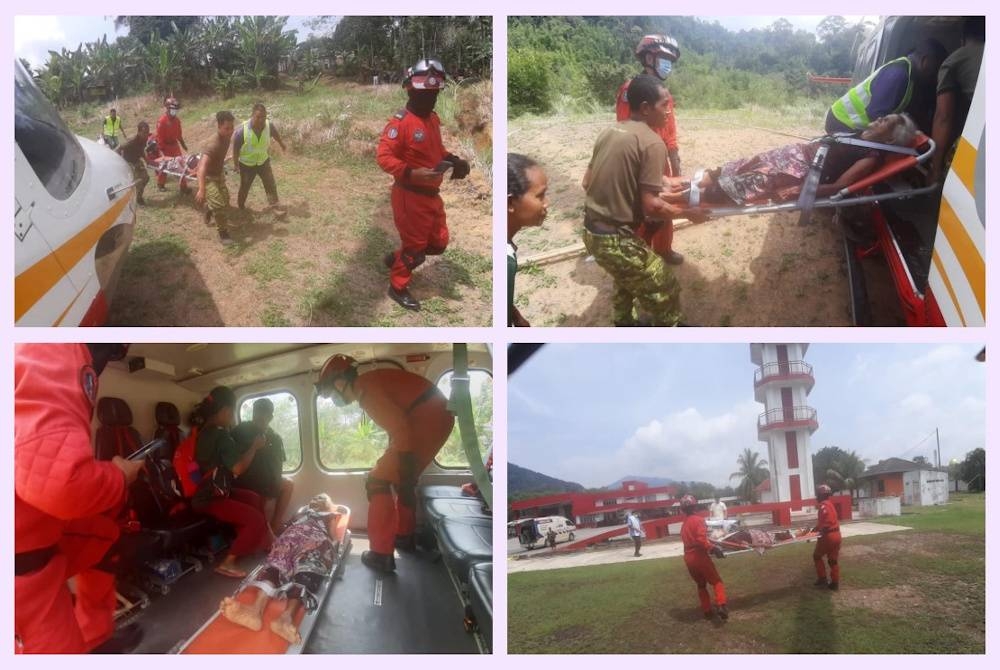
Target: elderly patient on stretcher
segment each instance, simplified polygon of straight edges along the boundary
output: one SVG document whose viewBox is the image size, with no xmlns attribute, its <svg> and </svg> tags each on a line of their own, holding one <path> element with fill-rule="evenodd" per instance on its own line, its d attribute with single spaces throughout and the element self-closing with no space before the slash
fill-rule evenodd
<svg viewBox="0 0 1000 670">
<path fill-rule="evenodd" d="M 700 208 L 745 206 L 797 198 L 809 172 L 811 164 L 820 146 L 818 141 L 783 146 L 754 156 L 725 163 L 721 168 L 704 171 L 699 181 L 670 180 L 661 197 L 670 203 L 688 207 L 692 212 Z M 832 196 L 842 189 L 872 174 L 882 166 L 887 154 L 879 149 L 834 143 L 830 147 L 821 174 L 816 197 L 821 198 Z M 854 137 L 870 142 L 906 147 L 912 144 L 917 132 L 914 122 L 905 114 L 891 114 L 877 119 Z"/>
<path fill-rule="evenodd" d="M 288 603 L 283 613 L 269 625 L 273 632 L 293 644 L 302 642 L 294 618 L 303 605 L 308 613 L 318 608 L 318 599 L 322 585 L 334 566 L 336 549 L 333 534 L 336 524 L 337 508 L 326 494 L 319 494 L 295 514 L 275 541 L 262 567 L 243 590 L 257 590 L 254 604 L 243 604 L 234 597 L 224 598 L 220 605 L 221 614 L 232 622 L 255 631 L 262 630 L 264 608 L 270 598 L 285 599 Z"/>
</svg>

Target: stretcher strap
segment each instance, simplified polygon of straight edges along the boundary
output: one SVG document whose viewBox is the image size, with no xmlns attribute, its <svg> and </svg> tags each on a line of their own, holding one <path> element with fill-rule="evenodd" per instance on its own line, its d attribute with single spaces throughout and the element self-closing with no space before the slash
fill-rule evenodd
<svg viewBox="0 0 1000 670">
<path fill-rule="evenodd" d="M 829 149 L 829 145 L 824 143 L 818 149 L 810 167 L 809 173 L 802 188 L 797 204 L 800 214 L 799 225 L 806 225 L 810 220 L 821 175 Z"/>
<path fill-rule="evenodd" d="M 468 371 L 468 351 L 466 343 L 456 343 L 453 347 L 453 374 L 451 382 L 451 396 L 448 407 L 456 414 L 463 446 L 474 480 L 489 509 L 492 509 L 492 485 L 479 449 L 479 442 L 474 420 L 470 390 L 470 381 Z"/>
<path fill-rule="evenodd" d="M 879 143 L 848 136 L 848 137 L 833 136 L 832 141 L 839 144 L 875 149 L 881 151 L 906 155 L 915 157 L 919 155 L 915 148 L 889 144 Z M 918 134 L 917 139 L 927 139 Z"/>
</svg>

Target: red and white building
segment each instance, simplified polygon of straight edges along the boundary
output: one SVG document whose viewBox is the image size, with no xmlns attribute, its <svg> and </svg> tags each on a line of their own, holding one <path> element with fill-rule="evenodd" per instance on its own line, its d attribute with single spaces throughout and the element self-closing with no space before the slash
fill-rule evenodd
<svg viewBox="0 0 1000 670">
<path fill-rule="evenodd" d="M 558 493 L 510 503 L 511 520 L 547 516 L 564 516 L 580 527 L 598 527 L 623 524 L 625 512 L 636 509 L 645 520 L 669 516 L 678 512 L 679 503 L 676 486 L 662 486 L 652 487 L 643 482 L 628 480 L 623 482 L 621 488 L 596 491 Z"/>
</svg>

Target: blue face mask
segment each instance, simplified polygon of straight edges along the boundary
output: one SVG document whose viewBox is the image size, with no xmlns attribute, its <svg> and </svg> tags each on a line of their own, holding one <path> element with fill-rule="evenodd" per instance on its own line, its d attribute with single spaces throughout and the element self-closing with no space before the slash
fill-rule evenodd
<svg viewBox="0 0 1000 670">
<path fill-rule="evenodd" d="M 656 74 L 660 79 L 664 79 L 672 72 L 672 63 L 670 60 L 663 58 L 657 58 L 656 63 Z"/>
</svg>

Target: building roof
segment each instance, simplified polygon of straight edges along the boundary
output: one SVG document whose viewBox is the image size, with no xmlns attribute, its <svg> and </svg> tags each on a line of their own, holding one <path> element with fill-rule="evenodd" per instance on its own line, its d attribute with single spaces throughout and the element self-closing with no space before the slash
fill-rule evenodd
<svg viewBox="0 0 1000 670">
<path fill-rule="evenodd" d="M 918 463 L 899 458 L 892 457 L 881 461 L 877 464 L 866 469 L 860 477 L 865 478 L 881 475 L 903 473 L 920 470 L 948 471 L 944 468 L 936 468 L 928 463 Z"/>
</svg>

